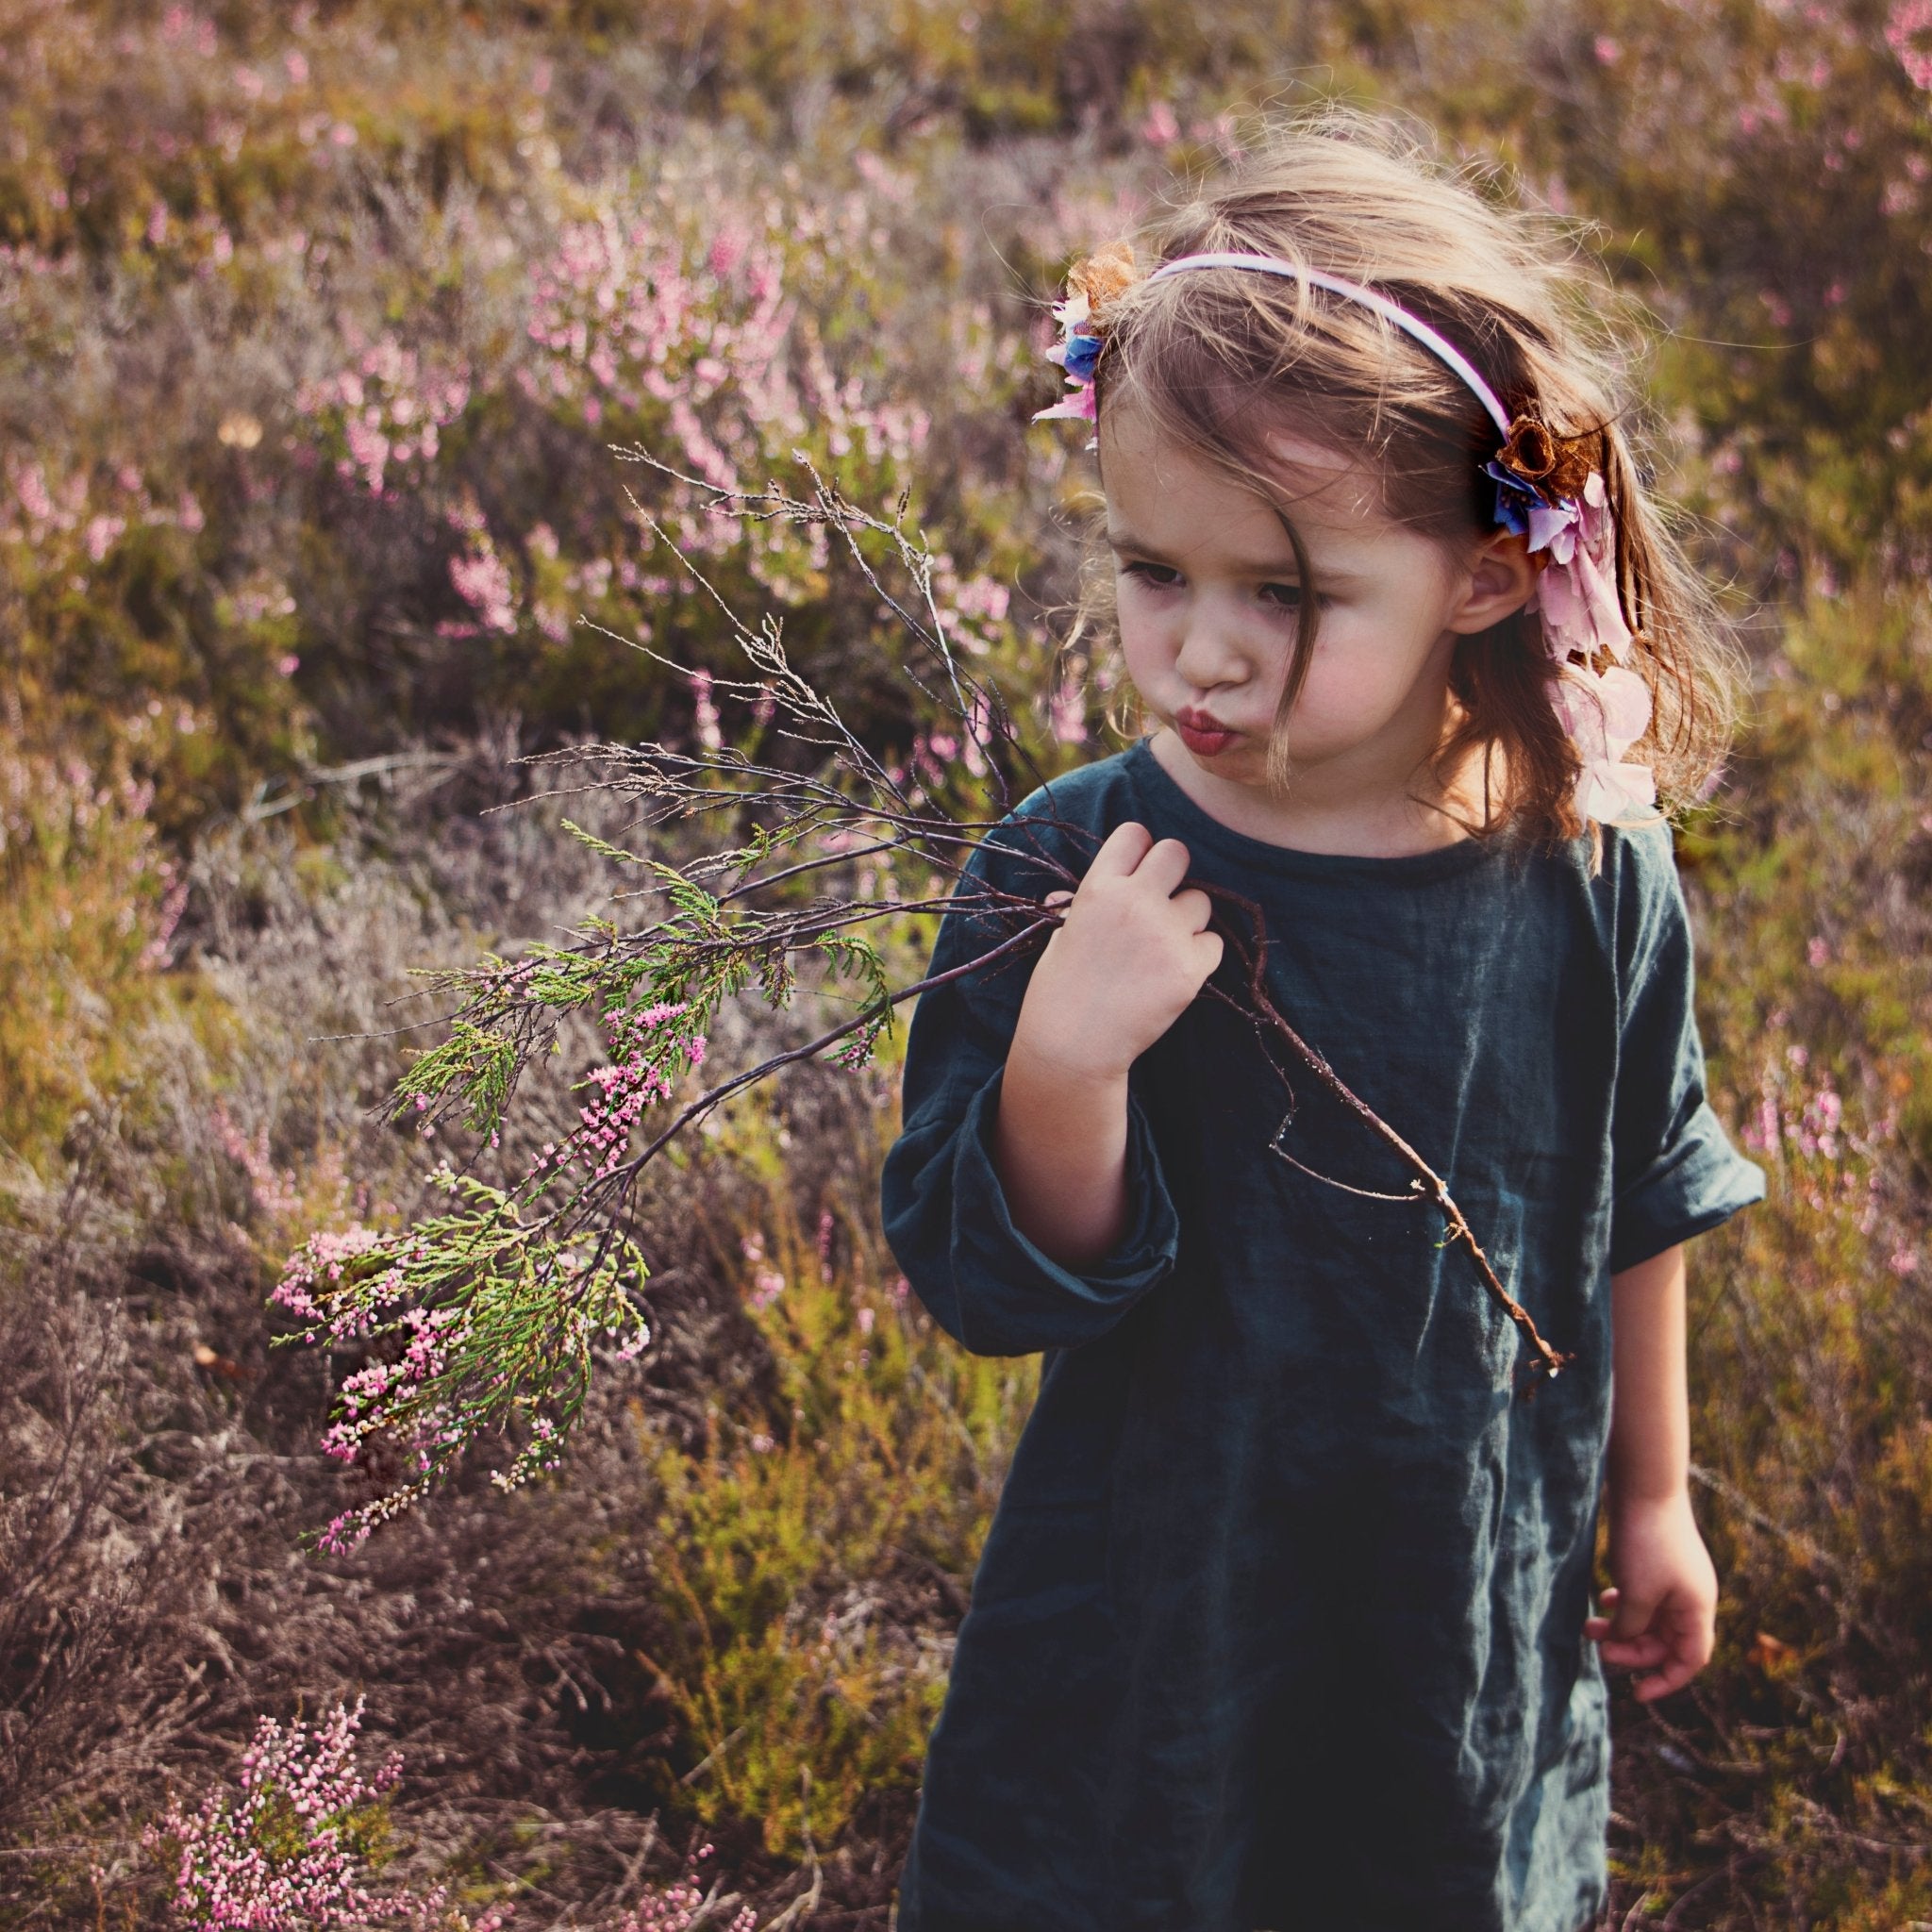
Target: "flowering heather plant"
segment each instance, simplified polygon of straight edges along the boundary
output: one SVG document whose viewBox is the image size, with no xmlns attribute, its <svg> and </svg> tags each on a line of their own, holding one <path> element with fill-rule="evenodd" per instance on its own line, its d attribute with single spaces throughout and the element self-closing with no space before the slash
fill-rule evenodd
<svg viewBox="0 0 1932 1932">
<path fill-rule="evenodd" d="M 287 1728 L 264 1716 L 242 1762 L 236 1791 L 212 1790 L 192 1815 L 174 1806 L 142 1834 L 147 1848 L 169 1858 L 175 1872 L 174 1913 L 200 1932 L 325 1932 L 325 1928 L 389 1924 L 456 1932 L 500 1932 L 508 1908 L 493 1908 L 474 1922 L 453 1908 L 445 1888 L 381 1892 L 371 1887 L 367 1866 L 387 1834 L 386 1797 L 400 1774 L 401 1756 L 393 1754 L 371 1774 L 356 1765 L 355 1745 L 364 1706 L 360 1698 L 353 1708 L 340 1704 L 313 1727 L 298 1720 Z"/>
<path fill-rule="evenodd" d="M 699 1865 L 712 1855 L 714 1847 L 707 1842 L 692 1852 L 680 1877 L 666 1888 L 641 1901 L 616 1926 L 613 1932 L 691 1932 L 691 1928 L 711 1922 L 718 1901 L 718 1888 L 714 1885 L 708 1895 L 699 1884 Z M 730 1919 L 725 1932 L 755 1932 L 759 1923 L 756 1909 L 745 1905 Z"/>
</svg>

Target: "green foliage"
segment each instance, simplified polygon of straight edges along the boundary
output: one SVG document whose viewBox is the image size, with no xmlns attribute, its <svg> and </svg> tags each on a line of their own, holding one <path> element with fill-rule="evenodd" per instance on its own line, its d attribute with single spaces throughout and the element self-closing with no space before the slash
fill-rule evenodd
<svg viewBox="0 0 1932 1932">
<path fill-rule="evenodd" d="M 691 1780 L 692 1801 L 707 1824 L 735 1815 L 760 1820 L 768 1852 L 798 1857 L 808 1829 L 821 1845 L 835 1840 L 868 1791 L 912 1788 L 943 1689 L 944 1656 L 914 1645 L 893 1611 L 937 1574 L 955 1593 L 977 1557 L 1011 1446 L 1033 1395 L 1038 1365 L 968 1356 L 952 1346 L 906 1295 L 858 1264 L 827 1264 L 776 1195 L 768 1221 L 742 1238 L 749 1308 L 777 1364 L 777 1393 L 768 1412 L 707 1415 L 703 1446 L 688 1453 L 645 1413 L 664 1497 L 654 1565 L 675 1641 L 654 1658 L 705 1765 Z"/>
<path fill-rule="evenodd" d="M 100 783 L 82 760 L 14 756 L 0 747 L 0 981 L 8 991 L 0 1010 L 0 1148 L 33 1166 L 50 1161 L 77 1108 L 111 1091 L 139 1067 L 137 1029 L 155 1008 L 166 937 L 182 904 L 175 873 L 147 817 L 147 790 L 130 780 Z"/>
</svg>

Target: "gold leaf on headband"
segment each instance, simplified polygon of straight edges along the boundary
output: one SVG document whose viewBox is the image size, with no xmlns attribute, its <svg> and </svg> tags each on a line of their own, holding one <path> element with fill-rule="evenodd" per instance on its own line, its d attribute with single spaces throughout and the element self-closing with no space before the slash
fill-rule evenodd
<svg viewBox="0 0 1932 1932">
<path fill-rule="evenodd" d="M 1068 274 L 1069 285 L 1087 297 L 1091 308 L 1096 311 L 1139 279 L 1131 245 L 1118 241 L 1074 264 Z"/>
</svg>

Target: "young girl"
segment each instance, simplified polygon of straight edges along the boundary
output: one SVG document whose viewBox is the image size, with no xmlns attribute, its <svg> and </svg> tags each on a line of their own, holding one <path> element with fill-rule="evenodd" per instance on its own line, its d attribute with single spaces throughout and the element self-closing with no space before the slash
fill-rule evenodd
<svg viewBox="0 0 1932 1932">
<path fill-rule="evenodd" d="M 1686 915 L 1661 816 L 1710 774 L 1726 729 L 1727 672 L 1701 591 L 1646 499 L 1607 369 L 1571 323 L 1576 275 L 1525 217 L 1502 213 L 1371 123 L 1300 125 L 1142 242 L 1083 263 L 1060 309 L 1070 414 L 1093 420 L 1112 565 L 1101 599 L 1151 736 L 1030 794 L 975 851 L 931 961 L 947 973 L 1012 934 L 1015 905 L 1057 908 L 1050 941 L 924 993 L 908 1034 L 903 1124 L 883 1174 L 884 1230 L 921 1302 L 969 1350 L 1044 1356 L 1040 1387 L 983 1554 L 929 1757 L 896 1924 L 908 1932 L 1579 1932 L 1607 1899 L 1607 1741 L 1603 1662 L 1634 1667 L 1641 1700 L 1679 1690 L 1710 1654 L 1716 1581 L 1689 1504 L 1682 1243 L 1761 1195 L 1705 1101 Z M 1264 941 L 1267 1000 L 1446 1183 L 1539 1352 L 1403 1158 L 1259 1024 L 1232 934 Z M 1600 1487 L 1612 1585 L 1591 1603 Z"/>
</svg>

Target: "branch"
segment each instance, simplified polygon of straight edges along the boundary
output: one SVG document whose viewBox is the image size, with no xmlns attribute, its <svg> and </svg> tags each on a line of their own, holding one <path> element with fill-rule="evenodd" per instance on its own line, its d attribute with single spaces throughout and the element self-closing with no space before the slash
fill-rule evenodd
<svg viewBox="0 0 1932 1932">
<path fill-rule="evenodd" d="M 1185 882 L 1241 909 L 1251 922 L 1253 943 L 1225 926 L 1221 928 L 1233 944 L 1245 971 L 1250 1019 L 1278 1035 L 1324 1089 L 1400 1158 L 1415 1174 L 1410 1196 L 1374 1194 L 1315 1173 L 1287 1154 L 1279 1142 L 1293 1116 L 1287 1116 L 1271 1142 L 1272 1150 L 1315 1179 L 1356 1194 L 1391 1202 L 1432 1200 L 1442 1216 L 1451 1243 L 1465 1247 L 1487 1291 L 1523 1334 L 1534 1356 L 1519 1381 L 1518 1393 L 1531 1400 L 1541 1378 L 1553 1379 L 1574 1357 L 1554 1350 L 1541 1337 L 1531 1316 L 1505 1288 L 1443 1179 L 1411 1143 L 1353 1091 L 1272 1002 L 1265 984 L 1265 921 L 1259 905 L 1230 889 L 1195 878 Z M 1208 991 L 1242 1011 L 1229 994 L 1210 983 Z"/>
</svg>

